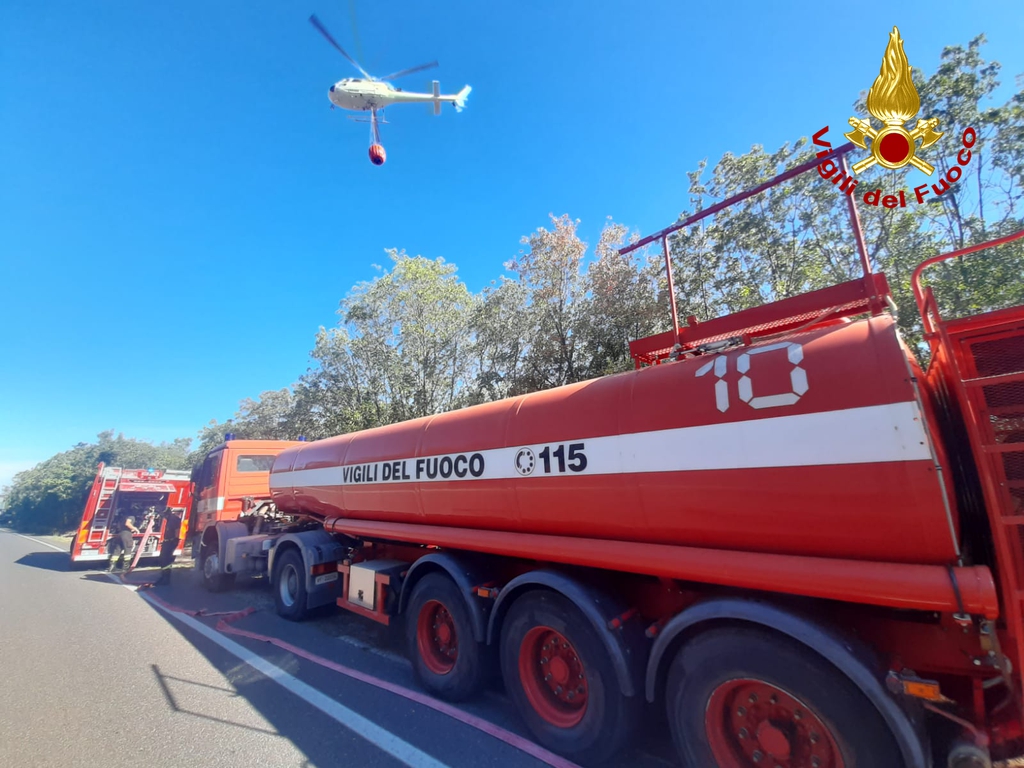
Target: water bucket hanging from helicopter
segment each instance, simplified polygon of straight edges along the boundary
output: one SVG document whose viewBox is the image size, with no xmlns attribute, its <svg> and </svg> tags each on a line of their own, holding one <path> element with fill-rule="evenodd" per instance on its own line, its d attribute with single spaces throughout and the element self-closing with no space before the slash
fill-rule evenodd
<svg viewBox="0 0 1024 768">
<path fill-rule="evenodd" d="M 390 81 L 405 76 L 437 67 L 436 61 L 401 70 L 385 77 L 373 77 L 340 46 L 314 14 L 308 19 L 321 35 L 358 70 L 362 77 L 347 77 L 330 86 L 327 96 L 332 109 L 336 107 L 362 114 L 368 113 L 371 126 L 371 143 L 369 154 L 371 162 L 377 166 L 384 165 L 386 154 L 380 140 L 378 125 L 387 106 L 402 103 L 426 103 L 433 109 L 435 115 L 440 113 L 442 102 L 452 103 L 458 113 L 465 108 L 471 88 L 468 84 L 455 94 L 442 94 L 439 81 L 432 81 L 431 92 L 407 92 L 392 85 Z"/>
</svg>

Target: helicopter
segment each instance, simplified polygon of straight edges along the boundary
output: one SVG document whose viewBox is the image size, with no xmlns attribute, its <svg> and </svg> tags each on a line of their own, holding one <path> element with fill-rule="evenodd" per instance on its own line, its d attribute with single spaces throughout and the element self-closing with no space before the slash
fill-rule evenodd
<svg viewBox="0 0 1024 768">
<path fill-rule="evenodd" d="M 439 80 L 432 81 L 432 93 L 404 92 L 387 81 L 439 66 L 437 61 L 402 70 L 382 78 L 373 77 L 338 44 L 315 15 L 310 15 L 309 22 L 364 76 L 360 78 L 344 78 L 330 87 L 328 95 L 332 110 L 337 107 L 351 111 L 370 113 L 371 139 L 369 158 L 374 165 L 380 166 L 386 161 L 386 154 L 380 139 L 379 124 L 386 122 L 383 118 L 383 111 L 386 106 L 399 103 L 432 103 L 434 115 L 440 115 L 442 103 L 448 102 L 453 104 L 457 112 L 461 112 L 472 87 L 467 85 L 454 95 L 441 94 Z"/>
</svg>

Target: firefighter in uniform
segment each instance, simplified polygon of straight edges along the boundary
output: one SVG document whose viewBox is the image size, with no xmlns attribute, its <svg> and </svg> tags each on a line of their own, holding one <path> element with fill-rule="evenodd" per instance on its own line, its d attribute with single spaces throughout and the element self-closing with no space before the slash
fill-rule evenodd
<svg viewBox="0 0 1024 768">
<path fill-rule="evenodd" d="M 181 514 L 178 510 L 166 507 L 161 515 L 166 522 L 163 541 L 159 557 L 160 575 L 153 585 L 170 584 L 171 569 L 175 556 L 174 552 L 180 542 L 180 530 L 182 522 Z"/>
<path fill-rule="evenodd" d="M 108 553 L 110 557 L 108 564 L 108 572 L 115 571 L 115 557 L 117 555 L 116 570 L 123 570 L 124 566 L 125 554 L 131 555 L 134 543 L 133 534 L 138 534 L 139 530 L 134 524 L 134 517 L 130 515 L 124 515 L 116 520 L 112 536 L 108 541 Z"/>
</svg>

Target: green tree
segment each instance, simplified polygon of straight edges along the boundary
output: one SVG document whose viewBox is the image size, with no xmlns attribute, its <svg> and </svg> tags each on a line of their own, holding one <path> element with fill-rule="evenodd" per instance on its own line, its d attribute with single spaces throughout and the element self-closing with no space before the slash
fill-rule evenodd
<svg viewBox="0 0 1024 768">
<path fill-rule="evenodd" d="M 552 229 L 541 227 L 520 241 L 528 248 L 506 264 L 506 268 L 515 273 L 526 295 L 525 317 L 527 322 L 528 342 L 525 348 L 520 387 L 528 391 L 545 389 L 580 380 L 585 369 L 585 361 L 578 346 L 583 320 L 583 301 L 586 291 L 583 264 L 587 246 L 577 235 L 578 220 L 572 220 L 567 214 L 557 217 L 551 214 Z"/>
<path fill-rule="evenodd" d="M 594 260 L 588 265 L 585 277 L 586 297 L 583 303 L 581 335 L 585 340 L 586 360 L 586 378 L 628 370 L 634 366 L 629 350 L 629 342 L 669 328 L 669 313 L 661 310 L 659 295 L 663 282 L 661 261 L 644 248 L 621 256 L 618 249 L 626 244 L 628 232 L 626 226 L 613 222 L 609 216 L 594 250 Z M 634 234 L 629 240 L 635 242 L 639 238 Z"/>
<path fill-rule="evenodd" d="M 466 387 L 474 378 L 470 320 L 478 300 L 457 277 L 456 267 L 440 258 L 433 260 L 392 249 L 387 252 L 394 266 L 372 280 L 357 284 L 341 302 L 339 313 L 342 319 L 338 328 L 319 330 L 313 354 L 315 365 L 304 375 L 296 391 L 296 419 L 310 435 L 337 434 L 450 410 L 466 403 Z"/>
<path fill-rule="evenodd" d="M 524 359 L 530 338 L 530 318 L 527 309 L 528 292 L 519 281 L 503 277 L 484 289 L 470 319 L 470 325 L 473 337 L 472 351 L 476 376 L 469 389 L 468 402 L 472 404 L 504 398 L 525 391 Z"/>
<path fill-rule="evenodd" d="M 301 434 L 312 440 L 369 428 L 388 422 L 386 402 L 373 387 L 373 382 L 360 377 L 361 366 L 356 360 L 350 344 L 350 336 L 345 328 L 326 329 L 322 327 L 318 331 L 312 356 L 316 363 L 300 380 L 295 389 L 294 425 Z"/>
</svg>

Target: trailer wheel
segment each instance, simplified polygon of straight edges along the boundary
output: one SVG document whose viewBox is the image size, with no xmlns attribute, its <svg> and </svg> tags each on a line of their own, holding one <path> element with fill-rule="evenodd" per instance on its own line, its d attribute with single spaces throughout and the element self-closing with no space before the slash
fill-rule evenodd
<svg viewBox="0 0 1024 768">
<path fill-rule="evenodd" d="M 272 581 L 276 610 L 279 615 L 291 621 L 301 621 L 307 614 L 307 596 L 304 563 L 300 552 L 294 548 L 288 548 L 275 563 L 274 576 Z"/>
<path fill-rule="evenodd" d="M 764 766 L 815 766 L 819 768 L 904 768 L 898 745 L 879 712 L 848 678 L 811 650 L 766 631 L 740 627 L 707 631 L 680 649 L 669 670 L 666 700 L 670 729 L 683 765 L 687 768 L 704 768 L 710 764 L 727 768 L 760 768 Z"/>
<path fill-rule="evenodd" d="M 408 652 L 417 679 L 422 686 L 439 697 L 453 701 L 466 700 L 479 691 L 486 679 L 487 665 L 487 648 L 474 639 L 472 625 L 463 595 L 452 579 L 440 573 L 429 573 L 416 583 L 406 610 L 406 632 Z"/>
<path fill-rule="evenodd" d="M 500 653 L 502 674 L 507 691 L 530 730 L 541 744 L 555 752 L 584 763 L 598 763 L 610 760 L 631 736 L 636 724 L 640 706 L 639 698 L 623 696 L 612 663 L 589 621 L 570 600 L 557 593 L 539 589 L 515 600 L 503 622 Z"/>
</svg>

